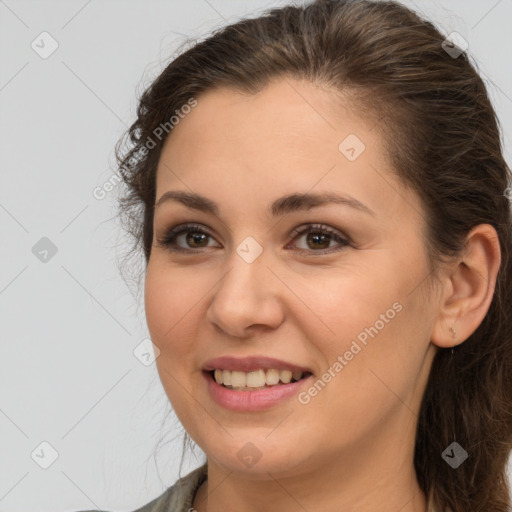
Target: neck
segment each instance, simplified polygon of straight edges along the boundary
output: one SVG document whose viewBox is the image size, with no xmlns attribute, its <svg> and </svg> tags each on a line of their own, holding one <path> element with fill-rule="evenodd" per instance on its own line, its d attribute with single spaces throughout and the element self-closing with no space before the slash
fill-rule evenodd
<svg viewBox="0 0 512 512">
<path fill-rule="evenodd" d="M 325 477 L 320 481 L 311 478 L 306 485 L 296 480 L 292 482 L 288 479 L 271 479 L 267 481 L 251 481 L 223 472 L 221 478 L 215 477 L 215 473 L 203 483 L 196 496 L 192 507 L 198 512 L 223 512 L 227 510 L 243 510 L 247 512 L 295 512 L 300 509 L 310 512 L 338 512 L 346 510 L 362 510 L 369 512 L 427 512 L 427 505 L 425 497 L 414 478 L 397 481 L 392 474 L 375 484 L 369 479 L 365 490 L 355 490 L 339 479 Z"/>
</svg>

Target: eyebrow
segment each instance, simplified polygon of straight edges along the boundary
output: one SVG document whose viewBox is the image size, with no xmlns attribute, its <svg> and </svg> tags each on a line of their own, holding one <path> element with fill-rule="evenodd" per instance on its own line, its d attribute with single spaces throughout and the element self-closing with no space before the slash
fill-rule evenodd
<svg viewBox="0 0 512 512">
<path fill-rule="evenodd" d="M 342 204 L 366 213 L 375 216 L 375 212 L 365 205 L 353 197 L 346 195 L 340 195 L 333 193 L 293 193 L 277 199 L 270 205 L 268 211 L 274 217 L 281 216 L 291 212 L 307 210 L 328 204 Z M 175 201 L 179 202 L 188 208 L 219 216 L 219 207 L 217 203 L 210 199 L 195 193 L 191 193 L 182 191 L 166 191 L 159 199 L 154 208 L 156 208 L 169 201 Z"/>
</svg>

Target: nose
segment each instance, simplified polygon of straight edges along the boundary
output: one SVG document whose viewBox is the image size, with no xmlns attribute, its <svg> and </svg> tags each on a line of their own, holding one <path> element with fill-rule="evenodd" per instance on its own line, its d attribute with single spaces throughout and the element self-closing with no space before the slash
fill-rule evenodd
<svg viewBox="0 0 512 512">
<path fill-rule="evenodd" d="M 234 252 L 227 265 L 228 269 L 215 287 L 214 294 L 207 311 L 207 319 L 225 334 L 236 338 L 246 338 L 254 335 L 257 330 L 265 331 L 278 328 L 284 320 L 285 316 L 281 293 L 286 288 L 271 270 L 271 266 L 264 256 L 265 250 L 261 255 L 250 264 Z"/>
</svg>

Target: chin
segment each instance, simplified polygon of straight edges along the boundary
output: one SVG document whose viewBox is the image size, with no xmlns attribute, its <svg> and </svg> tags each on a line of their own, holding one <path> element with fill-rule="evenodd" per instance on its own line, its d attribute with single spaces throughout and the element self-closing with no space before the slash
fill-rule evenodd
<svg viewBox="0 0 512 512">
<path fill-rule="evenodd" d="M 286 447 L 276 438 L 281 447 L 279 450 L 275 448 L 274 443 L 269 443 L 268 439 L 264 441 L 258 441 L 256 436 L 252 442 L 249 436 L 244 436 L 244 440 L 238 441 L 231 437 L 224 446 L 216 445 L 214 449 L 209 452 L 211 456 L 207 454 L 208 459 L 214 461 L 226 471 L 251 477 L 260 480 L 268 480 L 279 475 L 282 477 L 300 474 L 308 469 L 308 462 L 303 453 L 296 450 L 297 445 Z"/>
</svg>

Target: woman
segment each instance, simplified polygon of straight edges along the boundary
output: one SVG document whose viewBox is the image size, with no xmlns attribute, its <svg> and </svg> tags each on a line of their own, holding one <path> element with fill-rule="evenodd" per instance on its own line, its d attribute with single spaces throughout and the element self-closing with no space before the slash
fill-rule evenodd
<svg viewBox="0 0 512 512">
<path fill-rule="evenodd" d="M 512 331 L 511 220 L 509 199 L 510 171 L 503 157 L 498 123 L 484 85 L 464 51 L 411 11 L 395 2 L 319 0 L 304 7 L 288 6 L 225 27 L 173 60 L 142 96 L 127 149 L 117 151 L 128 191 L 120 206 L 126 224 L 145 256 L 145 303 L 148 328 L 158 353 L 157 368 L 166 393 L 185 430 L 207 455 L 205 463 L 139 511 L 334 511 L 345 510 L 423 512 L 507 511 L 510 504 L 505 468 L 512 445 Z"/>
</svg>

